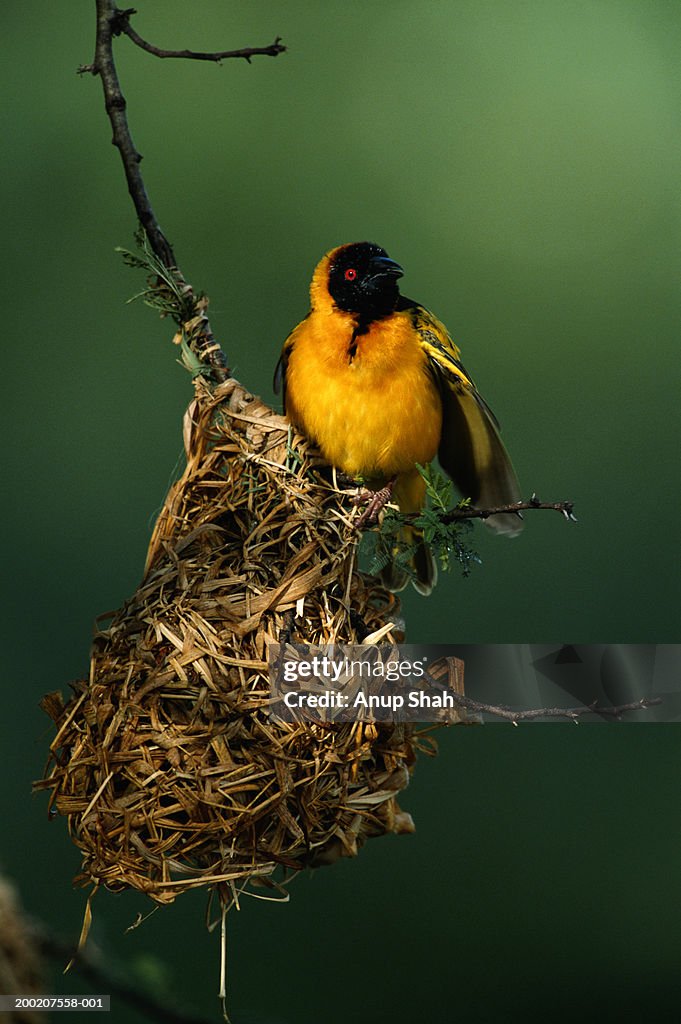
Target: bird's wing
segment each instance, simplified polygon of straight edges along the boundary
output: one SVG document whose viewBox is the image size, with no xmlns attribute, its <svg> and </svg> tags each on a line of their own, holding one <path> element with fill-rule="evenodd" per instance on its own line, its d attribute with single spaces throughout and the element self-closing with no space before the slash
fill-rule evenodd
<svg viewBox="0 0 681 1024">
<path fill-rule="evenodd" d="M 284 412 L 286 412 L 286 396 L 287 372 L 289 359 L 293 350 L 298 333 L 306 329 L 306 324 L 311 314 L 310 310 L 303 319 L 291 332 L 286 339 L 283 345 L 280 357 L 275 368 L 273 386 L 275 394 L 282 393 Z"/>
<path fill-rule="evenodd" d="M 452 478 L 464 497 L 469 497 L 478 508 L 492 508 L 520 501 L 520 489 L 514 469 L 499 433 L 499 424 L 491 410 L 479 393 L 461 361 L 459 350 L 442 323 L 425 308 L 414 303 L 409 310 L 430 370 L 438 384 L 443 405 L 443 425 L 438 457 L 443 468 Z M 489 517 L 485 522 L 497 532 L 514 535 L 522 529 L 522 521 L 515 513 Z"/>
<path fill-rule="evenodd" d="M 273 387 L 275 394 L 282 394 L 284 412 L 286 412 L 286 379 L 288 362 L 295 343 L 295 337 L 297 332 L 305 321 L 304 319 L 301 323 L 296 326 L 286 339 L 283 345 L 281 354 L 275 369 L 273 383 Z"/>
<path fill-rule="evenodd" d="M 287 339 L 275 368 L 273 382 L 273 389 L 275 394 L 282 394 L 284 412 L 286 408 L 286 372 L 288 360 L 292 345 L 287 345 L 289 339 Z"/>
</svg>

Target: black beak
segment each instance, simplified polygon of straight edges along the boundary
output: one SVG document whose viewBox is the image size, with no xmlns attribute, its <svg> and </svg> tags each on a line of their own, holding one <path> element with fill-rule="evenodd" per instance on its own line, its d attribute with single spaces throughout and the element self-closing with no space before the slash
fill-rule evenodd
<svg viewBox="0 0 681 1024">
<path fill-rule="evenodd" d="M 374 256 L 370 262 L 371 274 L 368 280 L 372 283 L 376 280 L 382 278 L 388 278 L 392 277 L 396 279 L 402 277 L 404 273 L 403 269 L 398 263 L 386 256 Z"/>
</svg>

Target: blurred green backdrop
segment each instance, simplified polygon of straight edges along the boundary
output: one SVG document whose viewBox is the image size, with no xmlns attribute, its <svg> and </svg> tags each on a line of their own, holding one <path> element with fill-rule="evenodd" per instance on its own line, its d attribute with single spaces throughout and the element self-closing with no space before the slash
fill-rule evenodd
<svg viewBox="0 0 681 1024">
<path fill-rule="evenodd" d="M 281 341 L 306 310 L 309 276 L 321 253 L 337 243 L 368 238 L 381 243 L 405 268 L 404 290 L 443 318 L 462 347 L 465 362 L 500 420 L 527 496 L 575 499 L 578 527 L 546 513 L 528 516 L 524 536 L 509 544 L 476 531 L 483 564 L 468 581 L 452 575 L 427 602 L 410 593 L 405 606 L 411 642 L 673 642 L 679 640 L 679 362 L 681 6 L 673 0 L 505 0 L 258 2 L 139 0 L 136 28 L 160 46 L 206 49 L 269 43 L 279 33 L 290 50 L 278 58 L 215 65 L 153 59 L 121 39 L 116 54 L 148 188 L 187 277 L 211 296 L 212 321 L 238 376 L 267 398 Z M 231 920 L 231 1008 L 236 1024 L 409 1019 L 487 1021 L 618 1013 L 638 1005 L 662 1020 L 681 990 L 678 793 L 681 771 L 677 728 L 633 726 L 456 729 L 442 737 L 439 761 L 421 765 L 403 804 L 417 817 L 417 836 L 373 844 L 355 862 L 295 883 L 289 908 L 249 903 Z M 93 0 L 4 6 L 2 82 L 5 484 L 5 689 L 2 865 L 20 884 L 28 908 L 70 936 L 78 932 L 84 897 L 68 888 L 79 861 L 61 822 L 46 825 L 44 798 L 29 799 L 30 780 L 40 774 L 51 732 L 36 700 L 86 671 L 94 615 L 117 607 L 137 584 L 155 514 L 181 462 L 181 416 L 191 389 L 170 342 L 171 328 L 140 305 L 124 305 L 143 283 L 112 251 L 131 244 L 135 220 L 95 79 L 74 70 L 91 59 L 94 34 Z M 99 896 L 93 935 L 119 963 L 162 984 L 207 1012 L 216 1012 L 218 941 L 203 930 L 201 896 L 188 897 L 124 937 L 142 899 Z M 73 992 L 87 988 L 75 975 L 53 983 Z M 138 1020 L 118 1003 L 111 1020 Z"/>
</svg>

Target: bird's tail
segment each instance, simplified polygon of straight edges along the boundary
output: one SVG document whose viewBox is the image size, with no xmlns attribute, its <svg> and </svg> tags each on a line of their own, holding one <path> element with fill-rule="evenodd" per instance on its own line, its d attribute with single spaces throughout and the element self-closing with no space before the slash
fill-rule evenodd
<svg viewBox="0 0 681 1024">
<path fill-rule="evenodd" d="M 400 529 L 394 551 L 394 557 L 380 572 L 382 583 L 392 591 L 397 592 L 405 588 L 410 581 L 417 591 L 424 596 L 429 595 L 437 582 L 437 567 L 432 552 L 423 539 L 422 530 L 405 523 Z M 412 513 L 419 512 L 423 506 L 425 498 L 425 483 L 418 470 L 398 476 L 393 489 L 393 498 L 403 513 Z M 405 550 L 410 552 L 406 567 L 404 556 Z"/>
<path fill-rule="evenodd" d="M 414 552 L 409 556 L 410 568 L 406 568 L 396 559 L 390 562 L 381 570 L 380 577 L 385 586 L 393 592 L 402 591 L 410 581 L 417 591 L 424 596 L 428 596 L 437 582 L 437 567 L 431 551 L 423 539 L 421 531 L 405 524 L 400 531 L 398 544 L 395 549 L 396 556 L 406 548 L 414 547 Z"/>
</svg>

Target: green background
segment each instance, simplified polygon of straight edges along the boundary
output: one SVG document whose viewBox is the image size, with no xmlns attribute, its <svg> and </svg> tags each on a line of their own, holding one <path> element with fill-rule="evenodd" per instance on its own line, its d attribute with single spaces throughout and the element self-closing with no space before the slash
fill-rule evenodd
<svg viewBox="0 0 681 1024">
<path fill-rule="evenodd" d="M 404 602 L 410 642 L 673 642 L 679 640 L 679 363 L 681 7 L 677 2 L 629 2 L 342 0 L 237 3 L 140 0 L 134 26 L 160 46 L 212 49 L 267 44 L 279 33 L 290 50 L 279 58 L 212 64 L 154 60 L 121 38 L 115 52 L 152 203 L 189 280 L 212 297 L 211 320 L 239 379 L 270 400 L 272 370 L 285 335 L 306 311 L 310 271 L 324 251 L 339 243 L 370 238 L 405 266 L 404 291 L 442 317 L 461 346 L 465 363 L 500 420 L 526 495 L 575 500 L 578 526 L 546 512 L 528 515 L 523 536 L 509 543 L 475 530 L 483 565 L 467 581 L 452 574 L 427 601 L 409 593 Z M 679 734 L 676 726 L 495 726 L 443 734 L 439 760 L 420 764 L 403 804 L 417 818 L 417 835 L 370 844 L 355 861 L 295 882 L 289 907 L 249 902 L 230 921 L 230 1003 L 234 1024 L 410 1020 L 496 1021 L 618 1014 L 627 1009 L 664 1020 L 681 993 Z M 94 2 L 73 0 L 68 4 L 26 3 L 3 9 L 2 124 L 4 540 L 2 865 L 19 883 L 27 908 L 70 937 L 78 933 L 84 899 L 69 886 L 79 860 L 61 822 L 46 823 L 44 797 L 29 797 L 30 780 L 41 773 L 52 729 L 36 706 L 39 696 L 86 672 L 93 617 L 119 605 L 137 585 L 154 517 L 181 463 L 181 418 L 191 387 L 170 343 L 172 328 L 140 304 L 124 305 L 143 283 L 112 250 L 131 245 L 135 221 L 96 79 L 74 71 L 93 56 Z M 115 965 L 217 1016 L 218 941 L 203 926 L 204 899 L 196 893 L 123 935 L 144 901 L 134 895 L 97 897 L 93 935 Z M 52 983 L 64 992 L 88 989 L 75 975 Z M 111 1021 L 140 1019 L 116 1002 Z"/>
</svg>

